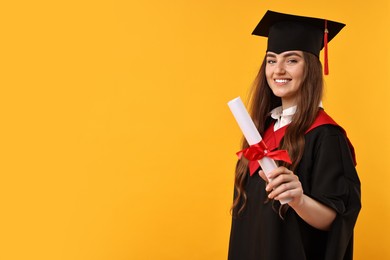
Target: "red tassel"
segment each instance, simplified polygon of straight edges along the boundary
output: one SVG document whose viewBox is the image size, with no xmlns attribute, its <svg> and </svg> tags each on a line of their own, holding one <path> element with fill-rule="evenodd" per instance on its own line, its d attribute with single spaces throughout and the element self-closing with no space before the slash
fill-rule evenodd
<svg viewBox="0 0 390 260">
<path fill-rule="evenodd" d="M 324 37 L 324 74 L 327 75 L 329 74 L 328 59 L 328 33 L 327 24 L 327 20 L 325 20 L 325 24 Z"/>
</svg>

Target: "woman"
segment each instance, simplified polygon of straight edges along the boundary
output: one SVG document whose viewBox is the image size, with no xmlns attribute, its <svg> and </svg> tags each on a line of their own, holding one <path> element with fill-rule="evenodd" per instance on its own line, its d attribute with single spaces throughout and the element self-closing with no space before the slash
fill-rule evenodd
<svg viewBox="0 0 390 260">
<path fill-rule="evenodd" d="M 354 150 L 344 130 L 327 115 L 321 107 L 323 87 L 322 67 L 318 57 L 321 50 L 345 25 L 321 19 L 284 14 L 268 11 L 252 34 L 268 37 L 267 52 L 255 82 L 251 95 L 251 115 L 269 150 L 283 149 L 288 151 L 292 164 L 279 162 L 279 167 L 270 174 L 270 182 L 259 167 L 253 175 L 249 173 L 248 160 L 242 157 L 237 163 L 235 179 L 235 193 L 229 251 L 229 260 L 262 259 L 266 260 L 291 259 L 327 260 L 352 259 L 353 249 L 353 229 L 361 207 L 360 198 L 360 183 L 355 167 Z M 289 199 L 288 204 L 281 205 L 279 201 Z M 243 150 L 249 145 L 244 140 Z"/>
</svg>

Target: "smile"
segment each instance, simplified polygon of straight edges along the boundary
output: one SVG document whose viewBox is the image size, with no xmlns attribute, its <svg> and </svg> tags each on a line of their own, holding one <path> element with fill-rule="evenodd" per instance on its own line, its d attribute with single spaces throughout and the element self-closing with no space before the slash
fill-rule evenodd
<svg viewBox="0 0 390 260">
<path fill-rule="evenodd" d="M 277 83 L 286 83 L 290 81 L 290 79 L 275 79 L 274 81 Z"/>
</svg>

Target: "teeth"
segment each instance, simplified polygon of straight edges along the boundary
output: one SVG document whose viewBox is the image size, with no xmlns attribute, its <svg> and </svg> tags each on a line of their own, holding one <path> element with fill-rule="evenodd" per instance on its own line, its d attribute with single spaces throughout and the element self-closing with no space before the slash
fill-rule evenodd
<svg viewBox="0 0 390 260">
<path fill-rule="evenodd" d="M 286 83 L 290 80 L 284 79 L 275 79 L 275 82 L 278 83 Z"/>
</svg>

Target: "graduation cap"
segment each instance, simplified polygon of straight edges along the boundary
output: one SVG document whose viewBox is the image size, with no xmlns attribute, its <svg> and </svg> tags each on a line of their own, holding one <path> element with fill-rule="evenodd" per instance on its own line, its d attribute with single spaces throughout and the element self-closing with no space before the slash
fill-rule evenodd
<svg viewBox="0 0 390 260">
<path fill-rule="evenodd" d="M 320 50 L 324 48 L 324 65 L 325 75 L 328 74 L 328 57 L 327 43 L 333 39 L 345 25 L 341 23 L 318 18 L 300 16 L 281 13 L 268 10 L 265 14 L 252 33 L 254 35 L 268 37 L 268 42 L 267 51 L 278 53 L 291 50 L 299 50 L 311 53 L 319 57 Z"/>
</svg>

